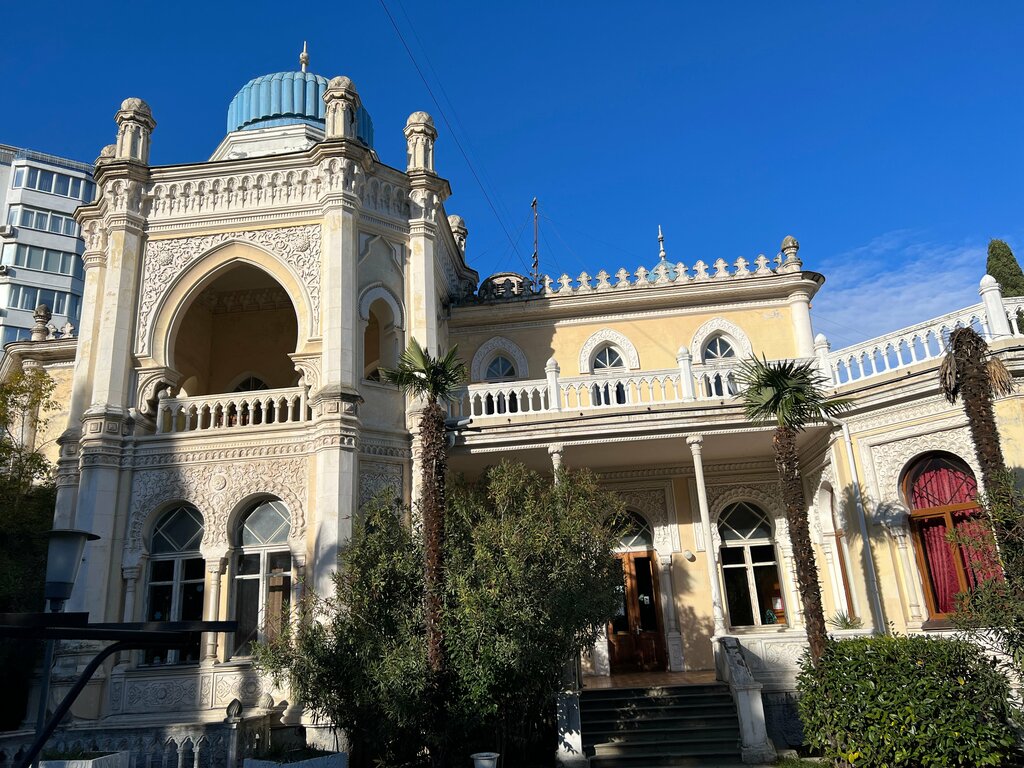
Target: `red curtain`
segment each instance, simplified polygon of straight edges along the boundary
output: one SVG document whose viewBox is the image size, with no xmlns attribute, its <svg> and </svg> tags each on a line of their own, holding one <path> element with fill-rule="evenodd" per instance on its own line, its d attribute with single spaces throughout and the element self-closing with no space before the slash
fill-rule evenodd
<svg viewBox="0 0 1024 768">
<path fill-rule="evenodd" d="M 955 607 L 955 596 L 960 592 L 961 588 L 954 561 L 954 551 L 947 537 L 948 531 L 944 519 L 940 518 L 920 520 L 919 527 L 924 547 L 929 576 L 934 592 L 937 610 L 941 613 L 951 612 Z"/>
<path fill-rule="evenodd" d="M 966 510 L 953 513 L 954 527 L 965 567 L 969 589 L 973 589 L 980 583 L 995 579 L 1000 581 L 1003 577 L 992 532 L 988 524 L 977 516 L 978 510 Z"/>
<path fill-rule="evenodd" d="M 911 502 L 914 509 L 924 509 L 971 502 L 975 500 L 977 489 L 976 482 L 969 472 L 951 465 L 949 461 L 942 458 L 934 458 L 926 461 L 914 479 L 911 490 Z"/>
</svg>

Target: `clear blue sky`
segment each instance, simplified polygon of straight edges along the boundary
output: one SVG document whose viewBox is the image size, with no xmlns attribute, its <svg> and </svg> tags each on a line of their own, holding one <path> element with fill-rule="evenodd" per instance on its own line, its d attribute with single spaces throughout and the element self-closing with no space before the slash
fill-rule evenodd
<svg viewBox="0 0 1024 768">
<path fill-rule="evenodd" d="M 1024 71 L 1021 56 L 1024 4 L 1011 2 L 790 3 L 422 2 L 387 0 L 501 216 L 498 221 L 377 0 L 333 3 L 253 2 L 231 7 L 217 3 L 15 3 L 4 10 L 5 41 L 0 50 L 4 103 L 0 141 L 91 161 L 114 136 L 113 115 L 123 97 L 138 96 L 150 102 L 157 120 L 152 161 L 159 164 L 204 160 L 224 135 L 226 106 L 237 89 L 255 75 L 296 68 L 301 42 L 308 39 L 314 73 L 351 76 L 375 122 L 376 149 L 384 163 L 404 165 L 403 125 L 409 112 L 425 108 L 438 124 L 437 166 L 455 190 L 446 207 L 469 224 L 469 260 L 484 275 L 506 268 L 526 272 L 530 257 L 529 202 L 538 195 L 542 212 L 541 268 L 552 274 L 652 266 L 657 258 L 656 225 L 663 225 L 670 259 L 687 262 L 774 254 L 786 233 L 798 237 L 806 267 L 824 272 L 830 281 L 814 303 L 815 324 L 836 347 L 975 302 L 988 238 L 998 236 L 1023 249 Z"/>
</svg>

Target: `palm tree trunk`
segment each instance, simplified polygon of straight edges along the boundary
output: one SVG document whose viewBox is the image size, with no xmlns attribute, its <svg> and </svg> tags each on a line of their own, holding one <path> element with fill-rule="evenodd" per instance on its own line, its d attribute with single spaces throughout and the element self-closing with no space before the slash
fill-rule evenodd
<svg viewBox="0 0 1024 768">
<path fill-rule="evenodd" d="M 426 622 L 428 666 L 434 677 L 440 676 L 444 669 L 444 644 L 441 620 L 443 598 L 444 564 L 444 526 L 445 490 L 447 463 L 447 452 L 444 411 L 435 399 L 430 399 L 420 418 L 421 458 L 421 507 L 423 519 L 425 558 Z"/>
<path fill-rule="evenodd" d="M 991 385 L 984 351 L 979 346 L 964 344 L 963 349 L 953 351 L 959 356 L 958 369 L 962 371 L 960 393 L 986 490 L 994 491 L 1000 474 L 1006 470 L 995 419 Z"/>
<path fill-rule="evenodd" d="M 776 466 L 780 478 L 790 539 L 793 547 L 794 561 L 799 591 L 803 608 L 812 664 L 817 666 L 824 653 L 827 639 L 825 622 L 814 552 L 810 536 L 808 519 L 796 445 L 796 430 L 788 427 L 777 427 L 773 438 Z"/>
</svg>

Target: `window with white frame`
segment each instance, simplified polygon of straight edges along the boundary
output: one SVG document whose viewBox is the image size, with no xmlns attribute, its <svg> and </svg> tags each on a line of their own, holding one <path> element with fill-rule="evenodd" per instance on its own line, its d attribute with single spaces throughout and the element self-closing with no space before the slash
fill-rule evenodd
<svg viewBox="0 0 1024 768">
<path fill-rule="evenodd" d="M 485 374 L 485 380 L 492 382 L 498 382 L 511 380 L 516 377 L 516 372 L 514 364 L 505 356 L 499 355 L 491 360 L 487 367 Z"/>
<path fill-rule="evenodd" d="M 488 392 L 484 400 L 484 412 L 488 415 L 496 413 L 516 413 L 519 409 L 518 395 L 514 392 L 507 393 L 503 392 L 493 393 Z M 485 372 L 485 380 L 492 383 L 507 382 L 516 378 L 516 372 L 514 364 L 505 356 L 497 355 L 490 361 Z"/>
<path fill-rule="evenodd" d="M 95 184 L 91 181 L 48 170 L 32 167 L 20 166 L 15 169 L 14 173 L 13 188 L 27 188 L 42 192 L 91 202 L 95 193 Z"/>
<path fill-rule="evenodd" d="M 606 345 L 599 348 L 594 355 L 592 362 L 592 371 L 596 374 L 610 374 L 623 370 L 625 366 L 621 352 L 612 345 Z M 591 405 L 602 405 L 625 404 L 627 400 L 626 388 L 622 382 L 595 384 L 591 386 Z"/>
<path fill-rule="evenodd" d="M 147 621 L 176 621 L 201 620 L 203 616 L 205 577 L 205 562 L 199 550 L 204 531 L 204 524 L 202 514 L 191 505 L 180 505 L 164 513 L 157 521 L 150 538 L 145 617 Z M 195 663 L 199 661 L 200 645 L 198 635 L 188 647 L 173 649 L 146 649 L 144 659 L 146 664 Z"/>
<path fill-rule="evenodd" d="M 81 256 L 75 253 L 23 244 L 19 244 L 13 249 L 13 259 L 9 250 L 6 259 L 15 266 L 57 274 L 70 275 L 81 280 L 84 276 Z"/>
<path fill-rule="evenodd" d="M 78 225 L 70 215 L 62 214 L 52 211 L 20 205 L 10 206 L 8 217 L 8 224 L 15 226 L 74 237 L 78 237 L 80 233 Z"/>
<path fill-rule="evenodd" d="M 735 362 L 736 356 L 735 345 L 722 335 L 715 335 L 708 340 L 702 350 L 702 360 L 705 365 L 711 366 L 698 374 L 699 383 L 705 397 L 730 397 L 738 394 L 739 388 L 733 372 L 715 365 Z"/>
<path fill-rule="evenodd" d="M 291 583 L 291 555 L 287 544 L 290 531 L 290 513 L 286 505 L 279 500 L 266 500 L 257 505 L 241 520 L 236 537 L 237 550 L 234 556 L 234 614 L 239 626 L 235 634 L 233 654 L 237 656 L 250 656 L 253 642 L 274 637 L 281 629 L 289 611 Z"/>
<path fill-rule="evenodd" d="M 765 512 L 752 503 L 741 501 L 729 505 L 719 517 L 718 526 L 721 541 L 720 558 L 729 620 L 732 627 L 774 625 L 787 623 L 772 524 Z"/>
</svg>

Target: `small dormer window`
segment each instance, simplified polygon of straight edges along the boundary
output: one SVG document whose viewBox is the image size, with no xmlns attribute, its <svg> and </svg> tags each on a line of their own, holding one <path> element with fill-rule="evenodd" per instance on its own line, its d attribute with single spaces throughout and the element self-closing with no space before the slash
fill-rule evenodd
<svg viewBox="0 0 1024 768">
<path fill-rule="evenodd" d="M 737 357 L 733 346 L 724 336 L 716 336 L 709 340 L 704 350 L 704 358 L 705 362 L 712 362 Z"/>
<path fill-rule="evenodd" d="M 516 372 L 514 364 L 506 357 L 498 355 L 488 365 L 485 375 L 486 380 L 492 382 L 507 381 L 516 378 Z"/>
<path fill-rule="evenodd" d="M 605 346 L 598 351 L 595 356 L 593 362 L 593 370 L 596 371 L 624 367 L 623 359 L 619 351 L 615 348 L 611 346 Z"/>
</svg>

